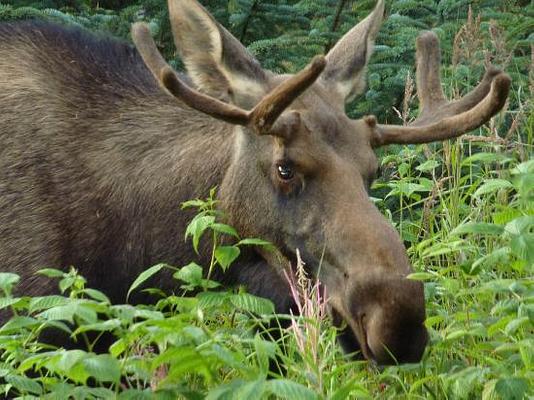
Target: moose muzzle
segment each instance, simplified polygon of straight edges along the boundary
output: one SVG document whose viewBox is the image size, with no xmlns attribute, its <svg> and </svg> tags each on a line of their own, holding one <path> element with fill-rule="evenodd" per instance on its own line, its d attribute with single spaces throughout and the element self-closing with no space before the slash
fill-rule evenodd
<svg viewBox="0 0 534 400">
<path fill-rule="evenodd" d="M 401 277 L 381 277 L 368 280 L 349 289 L 348 295 L 345 299 L 335 296 L 331 298 L 332 311 L 334 322 L 338 327 L 343 327 L 339 335 L 340 344 L 347 353 L 354 353 L 367 359 L 374 360 L 377 364 L 385 365 L 420 362 L 428 340 L 428 334 L 424 325 L 425 313 L 423 284 Z"/>
</svg>

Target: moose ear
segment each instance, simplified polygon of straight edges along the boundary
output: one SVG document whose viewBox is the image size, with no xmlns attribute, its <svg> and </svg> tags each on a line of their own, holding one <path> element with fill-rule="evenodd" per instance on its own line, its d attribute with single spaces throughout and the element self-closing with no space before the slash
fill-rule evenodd
<svg viewBox="0 0 534 400">
<path fill-rule="evenodd" d="M 259 63 L 233 35 L 217 23 L 211 15 L 196 0 L 168 0 L 170 18 L 175 44 L 187 70 L 188 74 L 198 89 L 205 93 L 224 101 L 231 101 L 242 106 L 250 106 L 249 102 L 254 102 L 255 98 L 264 94 L 263 84 L 266 80 L 266 75 Z"/>
<path fill-rule="evenodd" d="M 322 75 L 323 82 L 328 86 L 333 88 L 342 98 L 345 103 L 364 91 L 366 82 L 366 67 L 372 53 L 375 39 L 380 27 L 383 18 L 384 8 L 384 0 L 379 0 L 373 12 L 343 36 L 340 40 L 330 51 L 326 57 L 327 61 L 327 67 Z"/>
</svg>

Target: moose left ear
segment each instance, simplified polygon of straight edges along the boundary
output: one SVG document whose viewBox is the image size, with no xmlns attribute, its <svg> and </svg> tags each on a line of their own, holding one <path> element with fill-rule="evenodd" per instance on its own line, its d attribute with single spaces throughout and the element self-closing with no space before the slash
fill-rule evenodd
<svg viewBox="0 0 534 400">
<path fill-rule="evenodd" d="M 375 39 L 380 27 L 383 18 L 384 10 L 384 0 L 379 0 L 372 13 L 343 36 L 337 44 L 330 51 L 326 57 L 327 61 L 327 67 L 322 75 L 323 84 L 334 89 L 341 97 L 345 103 L 349 101 L 357 95 L 362 93 L 365 88 L 366 80 L 365 76 L 366 72 L 366 67 L 372 53 Z"/>
<path fill-rule="evenodd" d="M 189 75 L 196 87 L 204 93 L 224 101 L 231 101 L 235 104 L 247 107 L 253 106 L 259 97 L 263 96 L 266 76 L 259 63 L 235 37 L 219 24 L 215 20 L 196 0 L 168 0 L 168 4 L 171 24 L 176 46 Z"/>
</svg>

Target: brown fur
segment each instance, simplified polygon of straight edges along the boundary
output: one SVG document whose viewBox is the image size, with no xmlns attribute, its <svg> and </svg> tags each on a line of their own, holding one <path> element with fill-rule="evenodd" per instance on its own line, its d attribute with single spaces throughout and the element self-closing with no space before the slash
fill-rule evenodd
<svg viewBox="0 0 534 400">
<path fill-rule="evenodd" d="M 92 286 L 104 291 L 115 301 L 124 301 L 127 288 L 143 269 L 161 261 L 178 266 L 197 258 L 182 237 L 191 214 L 179 210 L 180 202 L 205 195 L 217 185 L 221 208 L 243 236 L 261 237 L 274 243 L 280 251 L 272 253 L 257 248 L 246 252 L 228 274 L 218 277 L 228 284 L 245 284 L 250 292 L 272 298 L 279 312 L 287 312 L 292 300 L 281 272 L 299 249 L 305 261 L 327 288 L 335 324 L 347 323 L 339 338 L 347 352 L 361 350 L 364 356 L 382 363 L 419 361 L 427 342 L 422 284 L 404 279 L 412 270 L 399 236 L 371 202 L 366 191 L 376 174 L 377 162 L 373 147 L 396 135 L 370 117 L 351 121 L 344 113 L 344 102 L 364 87 L 364 73 L 382 17 L 383 4 L 380 0 L 373 14 L 350 31 L 326 57 L 328 63 L 321 77 L 292 103 L 285 102 L 268 135 L 258 135 L 255 127 L 230 125 L 186 106 L 180 99 L 185 93 L 210 104 L 211 115 L 218 118 L 231 108 L 245 114 L 292 78 L 263 71 L 256 60 L 194 0 L 169 0 L 173 30 L 192 83 L 190 89 L 174 88 L 175 99 L 163 87 L 171 85 L 156 81 L 134 48 L 111 39 L 97 38 L 79 30 L 38 23 L 0 24 L 0 258 L 3 269 L 22 274 L 21 292 L 31 296 L 55 292 L 55 284 L 33 274 L 40 267 L 78 268 Z M 147 59 L 151 69 L 160 71 L 165 61 L 141 42 L 140 51 L 154 55 Z M 161 276 L 151 284 L 172 291 L 174 282 Z M 284 181 L 278 174 L 280 164 L 290 168 L 295 176 Z M 189 105 L 202 111 L 204 105 L 188 101 Z M 232 106 L 215 101 L 214 97 L 230 102 Z M 489 92 L 487 81 L 479 92 Z"/>
</svg>

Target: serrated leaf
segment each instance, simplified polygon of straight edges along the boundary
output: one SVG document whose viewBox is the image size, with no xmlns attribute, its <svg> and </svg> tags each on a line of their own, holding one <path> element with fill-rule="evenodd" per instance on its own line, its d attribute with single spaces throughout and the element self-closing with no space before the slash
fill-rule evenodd
<svg viewBox="0 0 534 400">
<path fill-rule="evenodd" d="M 292 400 L 314 400 L 318 399 L 318 395 L 310 389 L 298 383 L 285 379 L 278 379 L 274 380 L 266 381 L 266 389 L 273 394 L 279 398 L 283 399 Z"/>
<path fill-rule="evenodd" d="M 115 383 L 119 381 L 121 374 L 119 361 L 108 354 L 100 354 L 87 357 L 82 360 L 82 364 L 89 375 L 101 382 L 111 382 Z"/>
<path fill-rule="evenodd" d="M 36 381 L 27 377 L 18 375 L 8 375 L 3 379 L 15 387 L 20 393 L 29 393 L 33 394 L 38 395 L 42 394 L 43 392 L 41 385 Z"/>
<path fill-rule="evenodd" d="M 480 234 L 493 235 L 497 236 L 502 234 L 505 227 L 491 223 L 473 222 L 469 222 L 458 226 L 451 232 L 451 235 L 470 234 Z"/>
<path fill-rule="evenodd" d="M 416 167 L 416 170 L 423 172 L 434 170 L 435 168 L 439 167 L 440 163 L 438 161 L 434 160 L 428 160 Z"/>
<path fill-rule="evenodd" d="M 20 276 L 16 274 L 7 272 L 0 272 L 0 289 L 2 289 L 6 294 L 10 294 L 12 291 L 13 286 L 15 286 L 20 280 Z"/>
<path fill-rule="evenodd" d="M 49 296 L 35 297 L 30 300 L 29 307 L 29 312 L 32 313 L 38 311 L 68 304 L 72 302 L 72 299 L 63 296 L 55 295 L 51 295 Z"/>
<path fill-rule="evenodd" d="M 198 248 L 199 242 L 202 236 L 206 229 L 213 225 L 215 221 L 215 217 L 210 215 L 197 214 L 189 224 L 186 229 L 185 236 L 186 240 L 190 236 L 192 237 L 193 247 L 196 253 L 198 254 Z"/>
<path fill-rule="evenodd" d="M 111 304 L 110 299 L 103 293 L 101 291 L 89 288 L 85 288 L 82 292 L 94 300 L 108 304 Z"/>
<path fill-rule="evenodd" d="M 203 272 L 202 267 L 197 264 L 193 262 L 179 269 L 173 276 L 175 278 L 187 283 L 192 286 L 196 287 L 200 286 L 202 282 Z"/>
<path fill-rule="evenodd" d="M 474 196 L 477 197 L 503 189 L 508 189 L 513 188 L 513 184 L 510 181 L 502 179 L 489 179 L 491 180 L 486 180 L 484 184 L 483 184 L 475 191 Z"/>
<path fill-rule="evenodd" d="M 208 291 L 204 292 L 199 292 L 196 296 L 199 300 L 198 306 L 204 309 L 207 308 L 218 308 L 223 306 L 223 305 L 228 299 L 229 294 L 226 292 L 213 292 Z"/>
<path fill-rule="evenodd" d="M 371 399 L 372 397 L 365 387 L 361 384 L 352 380 L 338 388 L 329 399 L 332 400 L 343 400 L 351 398 L 362 399 Z"/>
<path fill-rule="evenodd" d="M 36 319 L 30 317 L 22 316 L 15 316 L 8 321 L 0 328 L 0 332 L 16 331 L 22 329 L 27 329 L 32 328 L 42 323 Z"/>
<path fill-rule="evenodd" d="M 241 293 L 229 296 L 230 302 L 236 307 L 242 310 L 250 312 L 259 315 L 274 314 L 274 305 L 270 300 L 259 297 L 246 293 Z"/>
<path fill-rule="evenodd" d="M 487 164 L 492 162 L 496 162 L 503 163 L 513 160 L 509 157 L 496 153 L 480 152 L 464 159 L 461 163 L 462 166 L 466 166 L 478 162 L 481 164 Z"/>
<path fill-rule="evenodd" d="M 513 253 L 517 255 L 521 259 L 525 260 L 528 265 L 534 265 L 534 216 L 522 216 L 524 217 L 517 218 L 510 222 L 505 226 L 505 230 L 512 238 L 510 243 L 510 247 Z"/>
<path fill-rule="evenodd" d="M 127 293 L 126 299 L 127 301 L 132 291 L 134 290 L 149 279 L 160 271 L 165 268 L 169 268 L 170 267 L 166 264 L 162 263 L 151 267 L 141 273 L 135 280 L 130 287 Z"/>
<path fill-rule="evenodd" d="M 67 273 L 61 270 L 50 268 L 45 268 L 37 271 L 36 274 L 43 275 L 50 278 L 63 278 L 66 274 Z"/>
<path fill-rule="evenodd" d="M 526 379 L 514 377 L 504 378 L 499 379 L 495 385 L 495 390 L 498 395 L 503 399 L 510 400 L 522 400 L 524 397 L 529 387 L 528 381 Z"/>
<path fill-rule="evenodd" d="M 215 257 L 217 261 L 223 270 L 226 271 L 229 267 L 237 258 L 240 254 L 240 249 L 235 246 L 218 246 L 215 251 Z"/>
<path fill-rule="evenodd" d="M 22 299 L 18 298 L 6 297 L 1 297 L 0 300 L 0 310 L 11 306 L 17 303 Z"/>
<path fill-rule="evenodd" d="M 83 325 L 77 328 L 73 333 L 73 335 L 77 335 L 84 332 L 93 331 L 98 332 L 113 331 L 121 326 L 121 321 L 117 319 L 112 319 L 99 322 Z"/>
<path fill-rule="evenodd" d="M 232 227 L 228 225 L 220 223 L 214 223 L 211 225 L 211 229 L 217 232 L 221 233 L 238 238 L 239 237 L 237 231 Z"/>
<path fill-rule="evenodd" d="M 504 330 L 507 335 L 511 335 L 515 334 L 520 327 L 529 323 L 529 318 L 527 317 L 523 317 L 519 318 L 516 318 L 510 321 L 506 326 Z"/>
<path fill-rule="evenodd" d="M 53 371 L 63 374 L 67 375 L 71 371 L 75 365 L 85 358 L 89 356 L 89 353 L 78 349 L 73 350 L 63 350 L 57 358 L 52 359 L 47 367 Z"/>
</svg>

